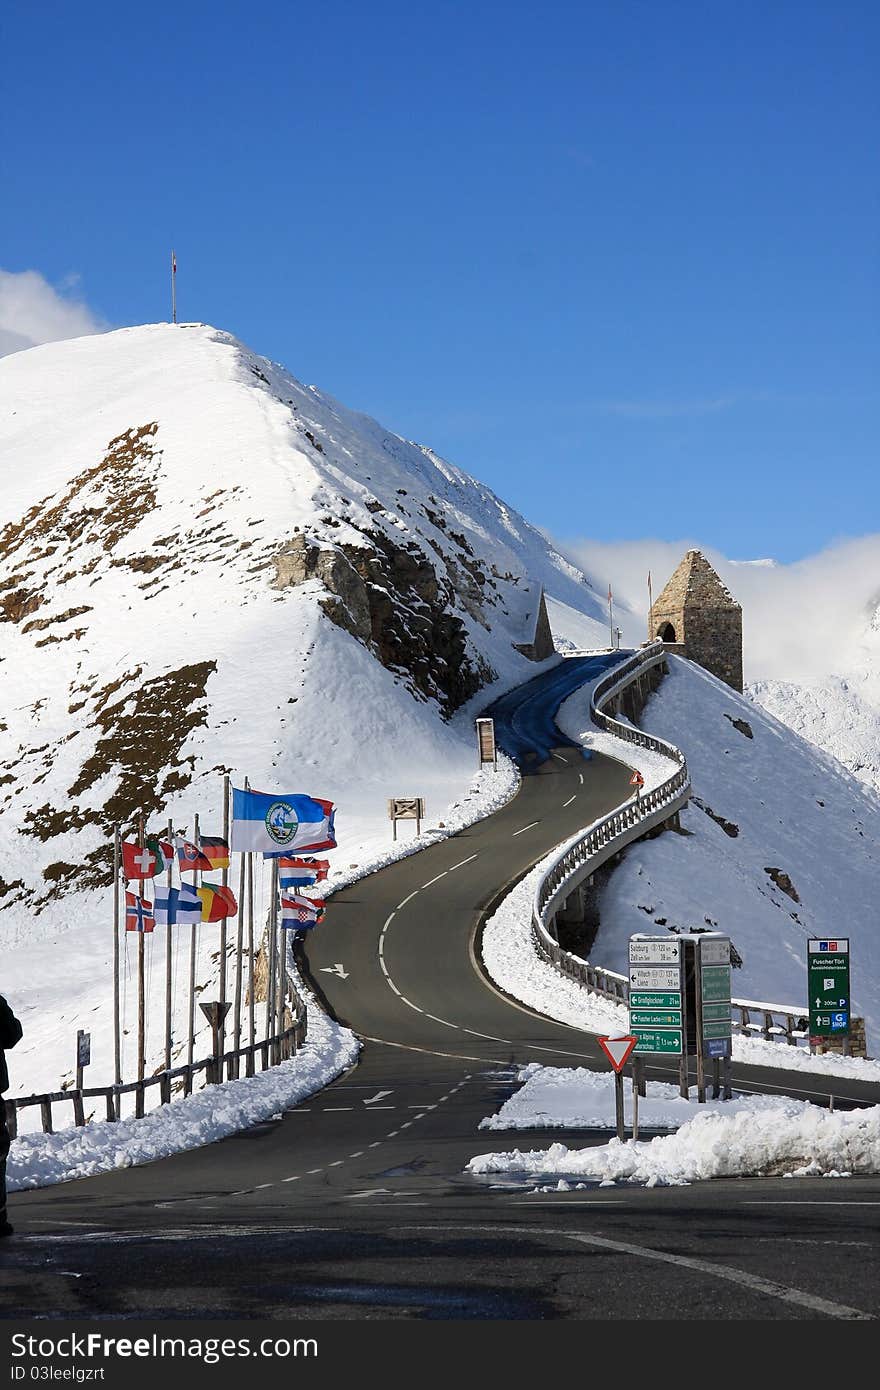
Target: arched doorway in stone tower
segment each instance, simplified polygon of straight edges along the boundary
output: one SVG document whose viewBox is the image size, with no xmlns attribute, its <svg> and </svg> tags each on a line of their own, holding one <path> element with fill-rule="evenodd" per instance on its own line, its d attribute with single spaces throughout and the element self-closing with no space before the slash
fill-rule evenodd
<svg viewBox="0 0 880 1390">
<path fill-rule="evenodd" d="M 671 622 L 666 622 L 661 627 L 657 635 L 665 643 L 676 643 L 676 634 L 675 629 Z"/>
</svg>

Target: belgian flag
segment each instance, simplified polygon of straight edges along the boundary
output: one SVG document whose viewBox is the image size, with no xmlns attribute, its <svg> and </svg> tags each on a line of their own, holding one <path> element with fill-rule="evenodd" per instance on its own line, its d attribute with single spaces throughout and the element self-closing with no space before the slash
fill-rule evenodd
<svg viewBox="0 0 880 1390">
<path fill-rule="evenodd" d="M 217 837 L 201 836 L 199 846 L 203 855 L 210 861 L 210 870 L 220 870 L 230 867 L 230 853 L 229 846 L 225 840 Z"/>
<path fill-rule="evenodd" d="M 209 922 L 217 921 L 233 916 L 237 910 L 237 904 L 234 894 L 230 888 L 219 885 L 203 883 L 201 887 L 195 890 L 202 903 L 202 922 Z"/>
</svg>

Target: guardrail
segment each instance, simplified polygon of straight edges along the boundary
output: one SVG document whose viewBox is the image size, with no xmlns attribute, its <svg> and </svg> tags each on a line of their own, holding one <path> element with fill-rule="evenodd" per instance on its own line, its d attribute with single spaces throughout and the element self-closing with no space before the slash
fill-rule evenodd
<svg viewBox="0 0 880 1390">
<path fill-rule="evenodd" d="M 106 1121 L 116 1122 L 122 1118 L 122 1096 L 132 1094 L 135 1099 L 135 1117 L 143 1116 L 147 1089 L 159 1086 L 159 1106 L 171 1102 L 173 1089 L 181 1089 L 184 1095 L 192 1094 L 194 1076 L 204 1071 L 206 1086 L 222 1082 L 224 1068 L 228 1079 L 238 1079 L 241 1072 L 241 1060 L 245 1061 L 245 1077 L 255 1075 L 257 1056 L 263 1071 L 293 1056 L 307 1039 L 307 1011 L 303 1000 L 298 1000 L 298 1013 L 288 1028 L 251 1044 L 174 1068 L 161 1070 L 151 1076 L 131 1082 L 38 1094 L 17 1098 L 5 1098 L 7 1122 L 11 1139 L 18 1137 L 19 1115 L 23 1110 L 40 1106 L 42 1133 L 54 1133 L 53 1104 L 72 1103 L 75 1127 L 84 1126 L 95 1118 L 95 1114 L 86 1115 L 85 1100 L 105 1098 Z M 178 1088 L 172 1086 L 175 1081 L 183 1082 Z"/>
<path fill-rule="evenodd" d="M 550 863 L 535 892 L 532 908 L 532 936 L 538 954 L 563 974 L 588 989 L 620 1004 L 629 1005 L 629 978 L 593 964 L 563 949 L 550 931 L 550 924 L 566 899 L 624 847 L 672 819 L 688 802 L 691 786 L 684 753 L 675 746 L 605 714 L 602 709 L 647 674 L 666 665 L 667 647 L 658 638 L 613 669 L 595 685 L 591 698 L 591 720 L 614 737 L 664 755 L 677 765 L 675 772 L 658 787 L 586 827 L 575 841 L 566 846 Z M 808 1019 L 804 1008 L 787 1005 L 768 1005 L 732 1000 L 732 1027 L 744 1036 L 760 1034 L 765 1040 L 779 1040 L 795 1046 L 803 1040 L 809 1046 Z"/>
</svg>

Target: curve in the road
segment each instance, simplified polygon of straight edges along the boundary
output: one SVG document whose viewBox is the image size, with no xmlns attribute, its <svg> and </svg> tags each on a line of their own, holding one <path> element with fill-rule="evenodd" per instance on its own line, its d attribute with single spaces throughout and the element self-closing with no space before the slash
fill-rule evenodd
<svg viewBox="0 0 880 1390">
<path fill-rule="evenodd" d="M 659 1298 L 653 1271 L 641 1276 L 648 1239 L 663 1247 L 668 1218 L 675 1222 L 676 1249 L 711 1258 L 717 1209 L 696 1192 L 688 1200 L 657 1189 L 561 1194 L 534 1225 L 535 1185 L 483 1182 L 463 1172 L 474 1153 L 511 1144 L 506 1136 L 479 1134 L 479 1124 L 514 1090 L 519 1064 L 603 1065 L 593 1036 L 534 1013 L 489 986 L 472 949 L 484 913 L 497 896 L 558 843 L 629 796 L 628 767 L 600 754 L 588 761 L 544 726 L 537 758 L 527 759 L 529 734 L 509 701 L 509 720 L 530 770 L 514 799 L 494 815 L 333 895 L 327 926 L 309 936 L 303 963 L 328 1009 L 365 1039 L 359 1065 L 272 1124 L 155 1164 L 11 1197 L 12 1220 L 31 1242 L 14 1253 L 35 1275 L 29 1296 L 35 1311 L 165 1316 L 198 1315 L 278 1316 L 319 1307 L 343 1316 L 554 1317 L 607 1316 L 622 1277 L 636 1282 L 653 1316 L 692 1316 L 686 1258 L 680 1281 L 671 1267 Z M 708 1259 L 703 1316 L 765 1316 L 771 1280 L 783 1291 L 798 1280 L 805 1317 L 819 1293 L 806 1247 L 785 1247 L 784 1232 L 797 1228 L 802 1213 L 772 1208 L 780 1238 L 759 1248 L 760 1279 L 715 1297 Z M 828 1316 L 849 1316 L 862 1305 L 842 1266 L 821 1283 Z M 522 704 L 554 712 L 571 673 L 553 669 L 524 692 Z M 767 1207 L 740 1204 L 724 1231 L 767 1233 Z M 615 1255 L 604 1266 L 572 1247 L 572 1229 L 588 1230 Z M 876 1104 L 878 1088 L 835 1079 L 837 1098 Z M 734 1069 L 735 1086 L 778 1088 L 771 1070 Z M 573 1146 L 607 1142 L 606 1132 L 556 1131 L 552 1137 Z M 827 1078 L 800 1075 L 786 1093 L 827 1093 Z M 835 1216 L 837 1230 L 853 1234 L 867 1217 L 865 1209 Z M 227 1294 L 204 1293 L 204 1261 L 209 1259 Z M 261 1274 L 250 1278 L 235 1245 L 243 1236 Z M 60 1275 L 79 1259 L 90 1275 L 72 1287 Z M 684 1234 L 678 1221 L 683 1207 L 700 1210 L 700 1223 Z M 845 1196 L 871 1203 L 880 1190 L 858 1183 Z M 577 671 L 581 684 L 609 664 L 600 658 Z M 652 1073 L 674 1081 L 678 1072 L 658 1062 Z M 776 1201 L 790 1194 L 784 1183 L 769 1180 Z M 545 1131 L 515 1142 L 546 1145 Z"/>
</svg>

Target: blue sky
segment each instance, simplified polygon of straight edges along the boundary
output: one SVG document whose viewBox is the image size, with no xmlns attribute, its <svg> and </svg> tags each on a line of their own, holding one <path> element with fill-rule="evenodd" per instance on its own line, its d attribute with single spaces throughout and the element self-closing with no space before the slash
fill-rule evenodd
<svg viewBox="0 0 880 1390">
<path fill-rule="evenodd" d="M 169 319 L 168 249 L 177 248 L 179 317 L 216 323 L 293 372 L 464 466 L 557 538 L 690 538 L 735 557 L 798 558 L 840 538 L 878 530 L 878 370 L 880 7 L 873 0 L 603 3 L 303 3 L 154 0 L 148 5 L 7 2 L 0 19 L 3 105 L 0 266 L 9 273 L 36 270 L 113 326 Z"/>
</svg>

